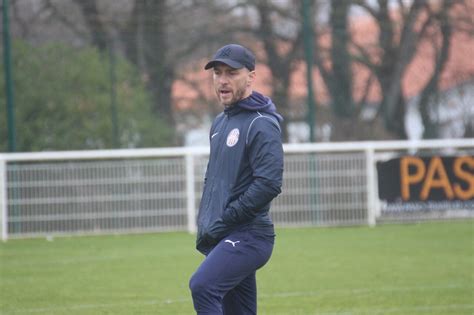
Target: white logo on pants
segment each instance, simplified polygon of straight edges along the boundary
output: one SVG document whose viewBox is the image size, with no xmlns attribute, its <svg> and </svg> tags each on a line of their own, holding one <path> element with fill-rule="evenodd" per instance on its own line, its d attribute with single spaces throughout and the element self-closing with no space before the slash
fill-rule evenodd
<svg viewBox="0 0 474 315">
<path fill-rule="evenodd" d="M 241 242 L 239 241 L 235 241 L 235 242 L 228 239 L 227 238 L 224 242 L 232 244 L 232 245 L 234 248 L 236 244 Z"/>
</svg>

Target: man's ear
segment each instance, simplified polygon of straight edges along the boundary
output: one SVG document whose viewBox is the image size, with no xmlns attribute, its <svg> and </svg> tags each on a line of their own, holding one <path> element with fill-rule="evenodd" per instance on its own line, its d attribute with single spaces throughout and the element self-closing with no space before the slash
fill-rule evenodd
<svg viewBox="0 0 474 315">
<path fill-rule="evenodd" d="M 251 86 L 254 81 L 256 77 L 256 72 L 254 71 L 250 71 L 248 75 L 247 82 L 247 86 Z"/>
</svg>

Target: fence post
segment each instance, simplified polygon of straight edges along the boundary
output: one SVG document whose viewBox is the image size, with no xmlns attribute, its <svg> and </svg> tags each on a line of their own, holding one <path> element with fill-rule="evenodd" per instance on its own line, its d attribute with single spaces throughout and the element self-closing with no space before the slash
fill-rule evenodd
<svg viewBox="0 0 474 315">
<path fill-rule="evenodd" d="M 7 241 L 8 237 L 8 220 L 7 209 L 8 211 L 7 202 L 7 186 L 6 161 L 0 154 L 0 215 L 0 223 L 1 237 L 3 241 Z"/>
<path fill-rule="evenodd" d="M 195 183 L 194 160 L 194 155 L 189 152 L 185 153 L 186 169 L 186 186 L 187 208 L 187 227 L 189 233 L 195 233 L 197 229 L 195 219 L 196 219 L 195 198 Z"/>
<path fill-rule="evenodd" d="M 367 215 L 368 225 L 372 227 L 376 225 L 376 197 L 377 199 L 376 190 L 376 186 L 377 184 L 375 168 L 376 168 L 375 162 L 374 151 L 374 146 L 370 145 L 365 147 L 366 159 L 366 165 L 367 187 L 367 203 L 368 209 Z"/>
</svg>

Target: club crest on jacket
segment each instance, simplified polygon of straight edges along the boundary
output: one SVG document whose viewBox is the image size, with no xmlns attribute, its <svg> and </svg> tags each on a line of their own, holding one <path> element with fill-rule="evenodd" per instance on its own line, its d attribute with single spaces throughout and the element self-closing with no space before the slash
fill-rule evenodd
<svg viewBox="0 0 474 315">
<path fill-rule="evenodd" d="M 227 137 L 226 143 L 228 147 L 233 147 L 238 142 L 239 136 L 240 133 L 238 128 L 235 128 L 230 131 Z"/>
</svg>

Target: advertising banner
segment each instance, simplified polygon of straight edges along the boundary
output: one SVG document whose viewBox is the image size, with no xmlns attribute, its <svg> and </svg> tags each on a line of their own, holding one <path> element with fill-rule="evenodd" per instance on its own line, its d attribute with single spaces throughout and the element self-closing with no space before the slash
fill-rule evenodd
<svg viewBox="0 0 474 315">
<path fill-rule="evenodd" d="M 402 156 L 386 161 L 377 162 L 379 198 L 382 202 L 382 212 L 403 211 L 459 210 L 474 210 L 474 156 L 429 156 L 425 157 L 413 156 Z"/>
</svg>

